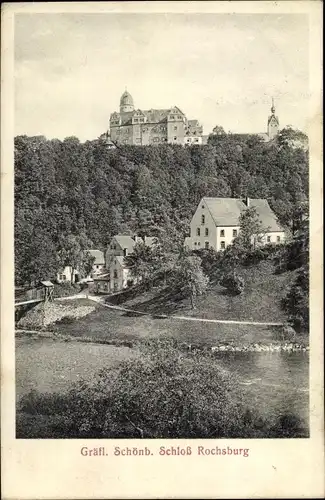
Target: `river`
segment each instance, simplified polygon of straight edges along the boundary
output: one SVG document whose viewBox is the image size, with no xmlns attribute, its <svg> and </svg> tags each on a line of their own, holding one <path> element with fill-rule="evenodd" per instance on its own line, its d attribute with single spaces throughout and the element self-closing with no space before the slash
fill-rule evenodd
<svg viewBox="0 0 325 500">
<path fill-rule="evenodd" d="M 275 415 L 283 413 L 293 413 L 301 418 L 308 428 L 309 402 L 309 352 L 226 352 L 216 354 L 216 361 L 224 368 L 236 373 L 239 377 L 242 387 L 250 401 L 250 407 L 258 409 L 262 415 Z M 67 390 L 72 382 L 91 377 L 97 371 L 106 366 L 110 366 L 135 355 L 135 351 L 127 347 L 118 347 L 107 345 L 73 342 L 62 342 L 49 339 L 38 339 L 18 338 L 16 342 L 16 393 L 18 399 L 25 393 L 32 389 L 42 392 L 50 392 Z"/>
</svg>

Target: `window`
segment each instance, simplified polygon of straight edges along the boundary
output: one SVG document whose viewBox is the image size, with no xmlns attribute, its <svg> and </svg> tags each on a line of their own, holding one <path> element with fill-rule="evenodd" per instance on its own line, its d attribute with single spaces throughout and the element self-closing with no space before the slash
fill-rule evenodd
<svg viewBox="0 0 325 500">
<path fill-rule="evenodd" d="M 140 121 L 142 124 L 144 122 L 144 118 L 141 118 Z"/>
<path fill-rule="evenodd" d="M 208 236 L 209 234 L 209 229 L 207 228 L 205 228 L 205 236 Z"/>
<path fill-rule="evenodd" d="M 197 143 L 200 141 L 196 138 L 195 141 Z"/>
<path fill-rule="evenodd" d="M 200 246 L 200 242 L 198 242 L 198 246 Z"/>
<path fill-rule="evenodd" d="M 197 243 L 197 242 L 195 242 L 194 244 L 196 247 Z"/>
<path fill-rule="evenodd" d="M 117 270 L 114 270 L 114 279 L 117 279 L 118 277 Z"/>
<path fill-rule="evenodd" d="M 281 242 L 281 237 L 279 236 L 277 236 L 277 241 L 278 243 Z"/>
<path fill-rule="evenodd" d="M 268 243 L 271 242 L 271 236 L 267 236 L 267 241 Z"/>
<path fill-rule="evenodd" d="M 182 118 L 179 114 L 177 118 L 179 119 L 183 119 Z"/>
<path fill-rule="evenodd" d="M 99 269 L 100 266 L 98 265 L 96 265 L 96 269 Z"/>
<path fill-rule="evenodd" d="M 197 236 L 200 236 L 200 228 L 197 228 Z"/>
<path fill-rule="evenodd" d="M 220 230 L 220 237 L 225 237 L 225 230 L 221 229 L 223 230 Z"/>
<path fill-rule="evenodd" d="M 238 233 L 236 229 L 234 229 L 233 232 L 233 236 L 234 238 L 237 237 Z"/>
<path fill-rule="evenodd" d="M 124 258 L 125 257 L 127 256 L 127 248 L 124 248 L 123 251 Z"/>
<path fill-rule="evenodd" d="M 174 140 L 177 140 L 177 137 L 175 135 Z"/>
<path fill-rule="evenodd" d="M 174 115 L 171 115 L 170 118 L 173 119 L 175 118 Z"/>
<path fill-rule="evenodd" d="M 201 207 L 203 210 L 205 208 L 203 204 Z"/>
<path fill-rule="evenodd" d="M 174 130 L 177 131 L 177 126 L 174 126 Z"/>
<path fill-rule="evenodd" d="M 209 249 L 209 242 L 205 242 L 205 249 Z"/>
<path fill-rule="evenodd" d="M 221 241 L 220 246 L 221 249 L 225 249 L 225 241 Z"/>
<path fill-rule="evenodd" d="M 205 215 L 202 215 L 201 218 L 201 223 L 202 225 L 205 224 Z"/>
<path fill-rule="evenodd" d="M 138 123 L 139 120 L 136 118 L 134 119 L 134 123 Z"/>
</svg>

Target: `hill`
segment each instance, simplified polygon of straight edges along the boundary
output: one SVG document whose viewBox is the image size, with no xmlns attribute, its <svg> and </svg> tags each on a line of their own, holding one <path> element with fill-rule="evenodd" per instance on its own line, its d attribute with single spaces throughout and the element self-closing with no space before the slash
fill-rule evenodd
<svg viewBox="0 0 325 500">
<path fill-rule="evenodd" d="M 14 145 L 15 175 L 15 280 L 17 285 L 40 279 L 54 279 L 58 268 L 58 256 L 73 235 L 79 245 L 104 250 L 113 235 L 119 232 L 151 236 L 168 235 L 175 245 L 182 243 L 188 230 L 191 217 L 202 196 L 266 198 L 282 224 L 290 228 L 294 225 L 296 211 L 308 195 L 308 153 L 302 148 L 294 147 L 279 134 L 279 140 L 267 145 L 256 137 L 236 138 L 226 134 L 214 138 L 209 145 L 185 147 L 174 145 L 150 146 L 122 146 L 114 150 L 108 149 L 104 140 L 81 142 L 77 138 L 71 137 L 62 140 L 49 140 L 41 136 L 34 137 L 16 136 Z"/>
<path fill-rule="evenodd" d="M 167 286 L 154 288 L 149 292 L 143 292 L 133 298 L 128 298 L 128 293 L 107 298 L 108 303 L 119 303 L 124 307 L 157 315 L 162 314 L 169 314 L 191 316 L 210 319 L 267 322 L 287 322 L 287 317 L 281 305 L 282 299 L 287 295 L 297 275 L 297 270 L 289 271 L 279 274 L 275 274 L 275 267 L 271 261 L 265 261 L 249 268 L 241 266 L 238 271 L 245 281 L 245 289 L 242 294 L 235 296 L 228 293 L 226 289 L 219 284 L 212 281 L 205 296 L 197 297 L 196 308 L 192 311 L 189 299 L 180 298 L 174 295 Z"/>
</svg>

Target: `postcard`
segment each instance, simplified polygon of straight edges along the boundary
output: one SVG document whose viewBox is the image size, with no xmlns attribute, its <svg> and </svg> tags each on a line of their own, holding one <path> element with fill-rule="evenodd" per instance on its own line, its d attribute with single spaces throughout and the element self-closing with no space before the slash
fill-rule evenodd
<svg viewBox="0 0 325 500">
<path fill-rule="evenodd" d="M 4 499 L 193 498 L 321 498 L 324 493 L 324 409 L 322 297 L 322 67 L 320 2 L 141 2 L 9 3 L 2 6 L 2 104 L 1 179 L 2 481 Z"/>
</svg>

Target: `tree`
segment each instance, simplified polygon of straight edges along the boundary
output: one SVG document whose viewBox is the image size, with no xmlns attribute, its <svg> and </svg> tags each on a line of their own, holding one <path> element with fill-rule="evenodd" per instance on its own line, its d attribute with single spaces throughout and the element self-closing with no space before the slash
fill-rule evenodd
<svg viewBox="0 0 325 500">
<path fill-rule="evenodd" d="M 154 278 L 155 266 L 155 257 L 152 249 L 143 242 L 137 242 L 133 250 L 129 255 L 124 258 L 125 265 L 130 269 L 130 273 L 132 277 L 137 281 L 141 281 L 149 289 Z"/>
<path fill-rule="evenodd" d="M 181 254 L 176 272 L 176 281 L 177 285 L 185 295 L 190 298 L 192 310 L 195 308 L 195 301 L 196 297 L 205 293 L 210 279 L 204 274 L 201 265 L 201 258 L 197 256 L 192 255 L 185 253 Z"/>
<path fill-rule="evenodd" d="M 58 253 L 59 262 L 62 267 L 71 266 L 71 275 L 73 280 L 76 271 L 85 276 L 90 273 L 95 258 L 91 256 L 88 250 L 92 245 L 91 241 L 83 234 L 77 235 L 69 234 L 69 235 L 61 237 L 60 244 L 60 249 Z"/>
<path fill-rule="evenodd" d="M 240 229 L 236 244 L 240 244 L 244 250 L 248 251 L 255 250 L 257 246 L 262 243 L 268 228 L 264 227 L 255 207 L 251 207 L 244 210 L 239 217 L 239 221 Z"/>
<path fill-rule="evenodd" d="M 213 129 L 212 131 L 213 135 L 225 135 L 226 133 L 223 127 L 219 125 L 216 125 Z"/>
<path fill-rule="evenodd" d="M 289 320 L 298 331 L 303 331 L 308 332 L 309 326 L 309 270 L 308 266 L 303 266 L 299 271 L 298 275 L 289 292 L 283 301 L 283 306 L 289 317 Z"/>
</svg>

